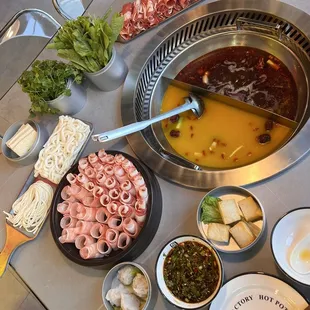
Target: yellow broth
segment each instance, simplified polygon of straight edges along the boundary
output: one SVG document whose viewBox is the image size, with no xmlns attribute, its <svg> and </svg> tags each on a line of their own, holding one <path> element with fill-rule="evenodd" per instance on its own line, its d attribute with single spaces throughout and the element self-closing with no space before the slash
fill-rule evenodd
<svg viewBox="0 0 310 310">
<path fill-rule="evenodd" d="M 194 114 L 190 111 L 180 114 L 178 120 L 169 119 L 162 121 L 162 128 L 165 136 L 172 148 L 179 154 L 187 159 L 200 165 L 212 168 L 232 168 L 249 164 L 257 161 L 267 156 L 277 150 L 285 143 L 292 133 L 292 130 L 284 126 L 278 124 L 274 124 L 272 130 L 266 130 L 265 126 L 267 119 L 232 107 L 220 102 L 204 98 L 205 108 L 204 113 L 200 119 L 195 118 Z M 173 86 L 169 86 L 165 94 L 162 102 L 161 113 L 168 111 L 184 103 L 184 97 L 188 96 L 188 92 Z M 262 145 L 257 140 L 260 135 L 268 133 L 272 139 L 267 143 Z M 176 131 L 179 137 L 174 137 Z"/>
</svg>

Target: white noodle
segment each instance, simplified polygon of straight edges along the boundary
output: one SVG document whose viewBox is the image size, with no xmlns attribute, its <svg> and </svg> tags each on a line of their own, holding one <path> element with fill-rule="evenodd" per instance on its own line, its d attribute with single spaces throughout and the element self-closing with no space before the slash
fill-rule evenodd
<svg viewBox="0 0 310 310">
<path fill-rule="evenodd" d="M 53 196 L 53 191 L 52 187 L 48 184 L 42 181 L 38 181 L 31 185 L 28 189 L 21 197 L 16 200 L 12 206 L 13 215 L 4 211 L 3 211 L 6 215 L 6 219 L 12 223 L 14 227 L 23 228 L 28 232 L 35 234 L 38 230 L 45 219 L 49 210 Z"/>
<path fill-rule="evenodd" d="M 68 171 L 81 148 L 89 135 L 90 129 L 88 125 L 79 120 L 66 116 L 60 116 L 59 121 L 48 141 L 40 152 L 38 161 L 36 162 L 34 174 L 36 178 L 38 174 L 56 184 L 58 184 L 63 176 Z"/>
</svg>

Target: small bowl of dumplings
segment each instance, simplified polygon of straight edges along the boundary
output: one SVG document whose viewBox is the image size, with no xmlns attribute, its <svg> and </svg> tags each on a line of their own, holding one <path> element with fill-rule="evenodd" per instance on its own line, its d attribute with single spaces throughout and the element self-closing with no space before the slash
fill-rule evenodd
<svg viewBox="0 0 310 310">
<path fill-rule="evenodd" d="M 146 310 L 151 301 L 151 282 L 147 273 L 143 267 L 136 263 L 130 262 L 123 262 L 113 267 L 108 273 L 103 283 L 102 293 L 103 302 L 107 310 Z"/>
<path fill-rule="evenodd" d="M 44 145 L 48 138 L 48 133 L 43 125 L 31 120 L 26 120 L 24 121 L 19 121 L 11 125 L 4 134 L 1 146 L 3 155 L 10 161 L 24 166 L 29 165 L 33 163 L 37 160 L 39 153 Z"/>
</svg>

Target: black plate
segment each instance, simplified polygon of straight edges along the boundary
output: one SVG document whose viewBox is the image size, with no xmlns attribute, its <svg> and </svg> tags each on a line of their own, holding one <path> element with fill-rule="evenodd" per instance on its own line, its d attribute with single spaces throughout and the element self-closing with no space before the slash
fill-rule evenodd
<svg viewBox="0 0 310 310">
<path fill-rule="evenodd" d="M 110 255 L 106 257 L 85 260 L 80 257 L 79 251 L 74 244 L 69 243 L 61 244 L 58 239 L 61 235 L 60 221 L 63 216 L 57 210 L 57 204 L 63 201 L 61 197 L 61 192 L 64 187 L 69 184 L 65 176 L 70 173 L 78 174 L 78 163 L 73 166 L 62 179 L 55 192 L 52 203 L 50 221 L 51 231 L 56 244 L 63 254 L 72 261 L 83 266 L 102 266 L 106 268 L 110 268 L 113 265 L 123 261 L 132 261 L 142 254 L 151 242 L 157 231 L 160 222 L 162 211 L 162 197 L 159 184 L 154 174 L 143 164 L 128 154 L 117 151 L 106 151 L 107 153 L 112 155 L 121 154 L 133 163 L 144 179 L 149 193 L 146 218 L 144 225 L 140 232 L 138 238 L 134 240 L 130 246 L 125 250 L 112 251 Z"/>
</svg>

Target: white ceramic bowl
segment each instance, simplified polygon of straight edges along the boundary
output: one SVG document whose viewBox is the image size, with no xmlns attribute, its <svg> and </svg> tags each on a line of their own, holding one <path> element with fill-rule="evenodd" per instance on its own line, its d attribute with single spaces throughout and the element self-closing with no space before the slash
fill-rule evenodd
<svg viewBox="0 0 310 310">
<path fill-rule="evenodd" d="M 156 265 L 156 279 L 158 287 L 162 294 L 170 303 L 179 308 L 184 309 L 198 309 L 207 305 L 211 303 L 218 293 L 223 284 L 224 273 L 223 264 L 219 255 L 215 248 L 207 241 L 195 236 L 188 235 L 184 235 L 175 238 L 168 242 L 163 248 L 159 254 Z M 181 243 L 187 241 L 192 241 L 197 242 L 207 247 L 212 252 L 216 259 L 217 263 L 219 267 L 219 278 L 217 286 L 215 290 L 211 296 L 207 299 L 199 303 L 187 303 L 179 299 L 173 295 L 166 285 L 163 274 L 164 264 L 166 258 L 171 250 L 176 244 Z"/>
<path fill-rule="evenodd" d="M 235 254 L 244 252 L 250 249 L 258 243 L 261 238 L 266 227 L 266 217 L 264 209 L 261 203 L 257 197 L 252 193 L 248 190 L 242 187 L 236 186 L 222 186 L 214 189 L 208 192 L 202 199 L 198 207 L 197 212 L 197 225 L 199 230 L 201 234 L 204 239 L 209 241 L 217 250 L 221 252 Z M 208 239 L 207 234 L 208 224 L 204 224 L 201 220 L 202 209 L 201 207 L 205 197 L 209 195 L 220 198 L 223 200 L 228 199 L 233 199 L 237 202 L 243 199 L 248 197 L 252 197 L 257 204 L 261 210 L 263 215 L 261 220 L 254 222 L 261 230 L 259 234 L 252 243 L 247 246 L 241 249 L 231 235 L 228 243 L 218 242 Z"/>
<path fill-rule="evenodd" d="M 293 210 L 286 214 L 281 218 L 277 222 L 274 227 L 271 234 L 271 247 L 274 258 L 279 268 L 290 278 L 297 282 L 310 287 L 310 274 L 301 274 L 296 272 L 291 266 L 290 261 L 290 257 L 296 245 L 310 233 L 310 207 L 306 207 Z"/>
<path fill-rule="evenodd" d="M 116 265 L 108 272 L 104 280 L 102 288 L 102 298 L 104 305 L 105 306 L 107 310 L 114 310 L 113 306 L 110 303 L 105 297 L 108 291 L 112 288 L 113 288 L 117 287 L 120 283 L 120 282 L 117 278 L 118 271 L 122 268 L 128 265 L 131 265 L 137 268 L 142 272 L 146 279 L 148 283 L 148 296 L 146 300 L 146 302 L 144 306 L 141 310 L 145 310 L 147 309 L 149 305 L 151 300 L 152 286 L 151 281 L 145 269 L 140 265 L 136 263 L 132 262 L 124 262 Z"/>
</svg>

